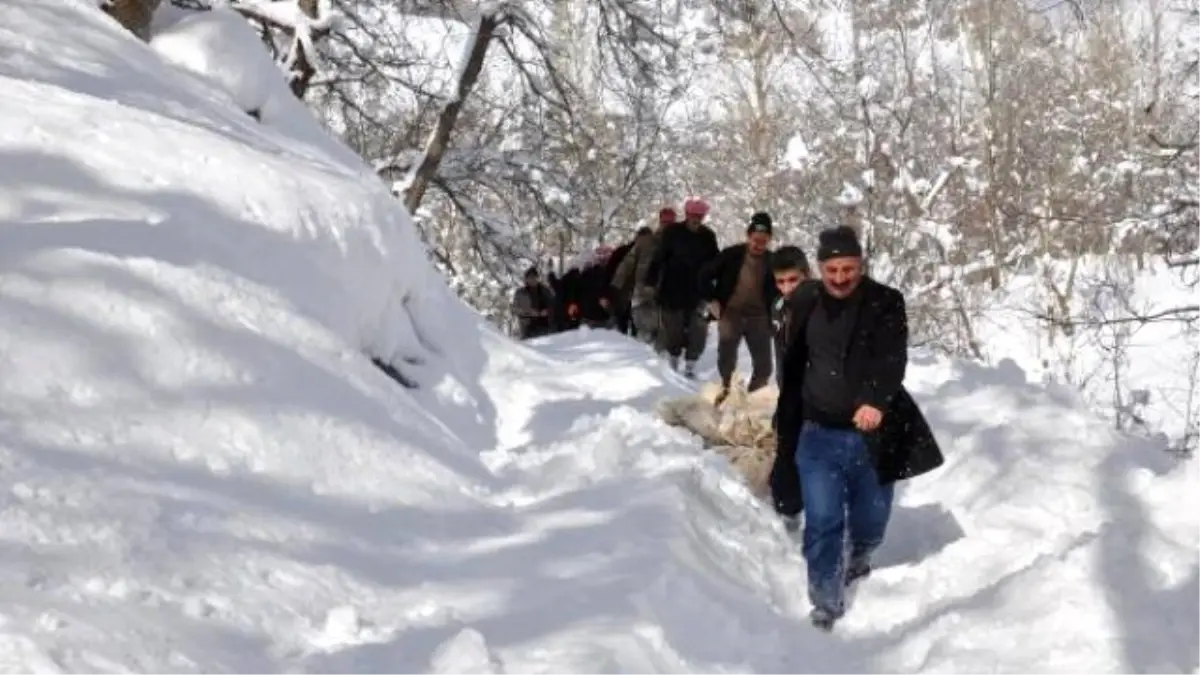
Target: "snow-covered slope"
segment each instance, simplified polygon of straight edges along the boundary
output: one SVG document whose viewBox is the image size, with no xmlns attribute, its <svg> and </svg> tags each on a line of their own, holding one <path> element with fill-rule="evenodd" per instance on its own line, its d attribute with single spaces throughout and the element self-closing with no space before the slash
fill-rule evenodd
<svg viewBox="0 0 1200 675">
<path fill-rule="evenodd" d="M 916 356 L 910 380 L 947 449 L 946 467 L 903 487 L 888 544 L 843 628 L 830 637 L 808 629 L 800 548 L 718 461 L 646 411 L 653 400 L 684 388 L 637 344 L 583 330 L 529 347 L 510 343 L 455 301 L 431 270 L 405 214 L 369 172 L 300 116 L 283 125 L 258 125 L 212 82 L 179 71 L 82 0 L 10 0 L 0 5 L 0 426 L 0 466 L 8 489 L 0 499 L 0 664 L 13 671 L 441 671 L 446 672 L 1195 670 L 1197 595 L 1196 472 L 1098 425 L 1071 393 L 1026 384 L 1015 369 L 986 370 Z M 363 353 L 386 357 L 422 386 L 405 390 L 374 368 Z"/>
</svg>

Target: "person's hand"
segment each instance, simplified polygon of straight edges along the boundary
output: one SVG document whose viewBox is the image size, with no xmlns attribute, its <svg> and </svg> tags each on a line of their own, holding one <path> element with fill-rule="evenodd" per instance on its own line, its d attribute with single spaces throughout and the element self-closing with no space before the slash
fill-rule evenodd
<svg viewBox="0 0 1200 675">
<path fill-rule="evenodd" d="M 540 317 L 547 317 L 550 315 L 550 311 L 547 309 L 543 309 L 538 311 L 537 315 Z"/>
<path fill-rule="evenodd" d="M 713 301 L 709 303 L 709 312 L 715 319 L 719 320 L 721 317 L 721 304 L 717 301 Z"/>
<path fill-rule="evenodd" d="M 853 422 L 860 431 L 867 432 L 873 431 L 878 428 L 882 420 L 882 412 L 871 406 L 863 404 L 858 408 L 853 417 Z"/>
</svg>

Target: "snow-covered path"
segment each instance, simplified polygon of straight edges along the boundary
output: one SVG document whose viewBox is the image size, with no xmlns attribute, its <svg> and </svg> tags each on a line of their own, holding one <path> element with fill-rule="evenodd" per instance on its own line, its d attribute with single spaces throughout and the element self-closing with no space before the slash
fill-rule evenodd
<svg viewBox="0 0 1200 675">
<path fill-rule="evenodd" d="M 122 33 L 86 0 L 11 0 L 0 5 L 0 318 L 0 552 L 0 670 L 25 672 L 198 671 L 512 672 L 1193 671 L 1197 668 L 1197 465 L 1173 466 L 1159 451 L 1109 431 L 1069 393 L 1028 384 L 1016 368 L 986 369 L 915 353 L 908 380 L 946 448 L 946 466 L 902 487 L 888 543 L 847 620 L 830 636 L 809 629 L 800 548 L 719 459 L 653 417 L 651 404 L 688 386 L 633 342 L 610 333 L 581 331 L 522 346 L 496 333 L 452 296 L 428 263 L 408 215 L 364 165 L 322 132 L 300 107 L 278 109 L 279 124 L 258 124 L 236 109 L 236 96 L 159 58 L 154 50 L 188 48 L 187 31 L 151 48 Z M 403 388 L 372 366 L 368 354 L 396 363 L 418 388 Z M 232 48 L 198 60 L 219 69 L 253 52 Z"/>
</svg>

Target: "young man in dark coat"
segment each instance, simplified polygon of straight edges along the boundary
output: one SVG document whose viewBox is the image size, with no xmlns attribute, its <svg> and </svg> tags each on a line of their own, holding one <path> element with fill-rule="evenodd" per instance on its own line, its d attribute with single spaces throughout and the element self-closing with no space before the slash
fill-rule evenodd
<svg viewBox="0 0 1200 675">
<path fill-rule="evenodd" d="M 822 279 L 800 286 L 794 304 L 795 337 L 786 354 L 781 390 L 776 413 L 778 446 L 770 483 L 777 510 L 787 517 L 799 510 L 799 496 L 803 494 L 804 523 L 803 552 L 807 563 L 812 621 L 827 631 L 845 611 L 845 585 L 870 573 L 870 555 L 882 543 L 891 511 L 894 482 L 925 473 L 943 464 L 943 458 L 924 416 L 902 385 L 907 365 L 908 330 L 904 298 L 898 290 L 875 281 L 863 274 L 862 250 L 854 230 L 843 226 L 820 233 L 817 259 Z M 844 560 L 843 539 L 849 529 L 849 560 Z"/>
<path fill-rule="evenodd" d="M 758 212 L 751 217 L 745 242 L 726 247 L 712 262 L 700 271 L 700 285 L 709 303 L 709 313 L 718 319 L 717 367 L 723 388 L 716 401 L 718 405 L 727 397 L 741 342 L 745 338 L 752 360 L 752 374 L 746 390 L 752 392 L 768 384 L 773 370 L 771 318 L 770 313 L 777 295 L 772 272 L 771 253 L 768 249 L 773 233 L 772 219 L 766 212 Z"/>
<path fill-rule="evenodd" d="M 660 349 L 668 354 L 671 369 L 677 369 L 680 355 L 685 357 L 684 375 L 690 378 L 694 377 L 696 362 L 703 352 L 707 342 L 707 313 L 699 282 L 699 271 L 720 253 L 715 232 L 702 223 L 708 211 L 708 205 L 700 199 L 688 199 L 684 205 L 684 224 L 666 228 L 662 234 L 643 281 L 657 289 L 656 301 L 660 311 Z"/>
<path fill-rule="evenodd" d="M 799 247 L 792 245 L 786 245 L 773 252 L 771 258 L 771 269 L 777 297 L 771 311 L 774 337 L 777 383 L 782 385 L 783 364 L 788 345 L 792 342 L 795 336 L 795 307 L 796 291 L 802 283 L 809 280 L 812 276 L 807 257 Z"/>
<path fill-rule="evenodd" d="M 537 267 L 531 267 L 524 273 L 524 285 L 515 290 L 512 301 L 512 311 L 518 322 L 519 337 L 523 340 L 544 336 L 553 332 L 555 295 L 548 285 L 543 283 Z"/>
</svg>

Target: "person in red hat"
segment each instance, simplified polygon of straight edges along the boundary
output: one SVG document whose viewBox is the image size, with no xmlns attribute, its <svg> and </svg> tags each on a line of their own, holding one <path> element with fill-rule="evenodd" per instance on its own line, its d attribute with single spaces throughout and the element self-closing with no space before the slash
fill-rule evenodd
<svg viewBox="0 0 1200 675">
<path fill-rule="evenodd" d="M 708 315 L 699 281 L 699 271 L 718 256 L 720 250 L 715 233 L 703 223 L 709 209 L 708 204 L 700 198 L 691 198 L 684 203 L 684 225 L 669 228 L 664 231 L 654 256 L 646 271 L 645 284 L 656 288 L 656 297 L 660 310 L 659 349 L 667 353 L 672 369 L 678 369 L 680 355 L 685 359 L 684 375 L 690 378 L 695 377 L 696 362 L 706 347 L 708 328 Z"/>
<path fill-rule="evenodd" d="M 631 318 L 636 338 L 653 347 L 657 347 L 660 320 L 655 287 L 644 282 L 645 274 L 651 262 L 664 231 L 677 223 L 677 216 L 674 208 L 666 207 L 659 211 L 656 231 L 644 226 L 639 230 L 633 246 L 614 273 L 612 283 L 615 288 L 633 287 L 630 303 Z"/>
</svg>

